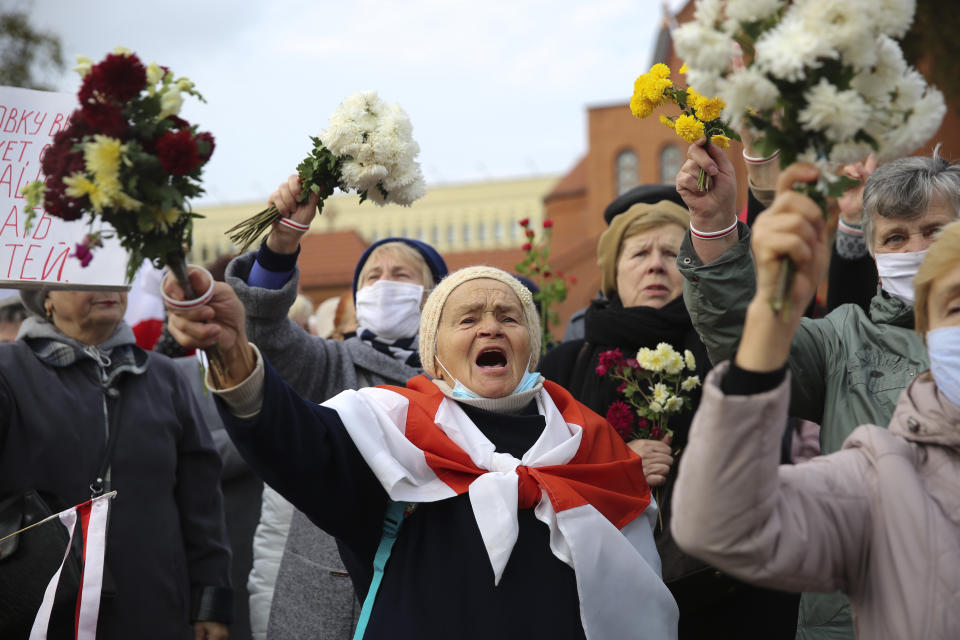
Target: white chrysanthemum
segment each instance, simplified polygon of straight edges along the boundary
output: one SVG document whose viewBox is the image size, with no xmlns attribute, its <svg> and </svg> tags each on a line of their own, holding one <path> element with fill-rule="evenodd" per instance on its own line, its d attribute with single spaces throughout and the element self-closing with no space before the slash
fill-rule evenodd
<svg viewBox="0 0 960 640">
<path fill-rule="evenodd" d="M 693 69 L 701 71 L 708 71 L 721 72 L 726 68 L 732 57 L 734 41 L 731 37 L 715 29 L 704 26 L 698 22 L 688 22 L 673 30 L 671 34 L 677 55 L 682 59 Z M 688 83 L 690 78 L 688 74 Z"/>
<path fill-rule="evenodd" d="M 889 127 L 880 137 L 879 142 L 880 148 L 877 153 L 877 158 L 879 162 L 889 161 L 909 154 L 928 141 L 939 129 L 946 114 L 946 107 L 942 93 L 935 88 L 929 87 L 921 99 L 914 104 L 913 108 L 905 122 L 899 126 Z"/>
<path fill-rule="evenodd" d="M 666 358 L 666 362 L 664 370 L 667 374 L 672 376 L 677 375 L 682 372 L 684 365 L 683 357 L 675 351 L 673 354 Z"/>
<path fill-rule="evenodd" d="M 912 68 L 910 68 L 900 77 L 895 87 L 891 107 L 895 111 L 907 111 L 913 108 L 923 97 L 927 88 L 927 84 L 924 78 L 919 72 Z"/>
<path fill-rule="evenodd" d="M 917 0 L 872 0 L 871 8 L 876 26 L 879 32 L 898 39 L 904 36 L 913 22 Z"/>
<path fill-rule="evenodd" d="M 659 342 L 655 350 L 664 357 L 667 358 L 671 357 L 677 353 L 675 349 L 669 343 L 665 342 Z"/>
<path fill-rule="evenodd" d="M 874 105 L 881 106 L 889 104 L 893 92 L 907 70 L 907 64 L 903 56 L 902 50 L 897 42 L 886 36 L 881 36 L 877 39 L 876 48 L 876 63 L 872 69 L 858 74 L 852 79 L 851 86 Z"/>
<path fill-rule="evenodd" d="M 695 6 L 694 21 L 705 27 L 712 28 L 721 20 L 724 7 L 724 2 L 721 0 L 698 0 Z"/>
<path fill-rule="evenodd" d="M 696 360 L 694 355 L 690 349 L 686 349 L 684 353 L 684 357 L 685 363 L 688 369 L 692 371 L 696 369 Z"/>
<path fill-rule="evenodd" d="M 681 389 L 684 391 L 689 391 L 701 385 L 700 381 L 699 376 L 690 376 L 684 380 L 681 384 Z"/>
<path fill-rule="evenodd" d="M 831 141 L 842 141 L 853 137 L 870 114 L 870 108 L 857 92 L 850 90 L 841 91 L 823 77 L 818 84 L 808 89 L 804 95 L 807 105 L 798 115 L 798 120 L 807 131 L 822 131 Z"/>
<path fill-rule="evenodd" d="M 664 411 L 670 413 L 675 412 L 681 409 L 683 405 L 683 398 L 676 396 L 671 396 L 664 404 Z"/>
<path fill-rule="evenodd" d="M 783 0 L 728 0 L 726 4 L 726 17 L 741 23 L 755 22 L 764 20 L 773 15 L 784 6 Z"/>
<path fill-rule="evenodd" d="M 877 32 L 872 16 L 871 7 L 872 0 L 801 0 L 793 5 L 790 14 L 796 19 L 810 32 L 816 34 L 823 46 L 840 54 L 844 63 L 850 65 L 859 70 L 872 66 L 876 59 L 875 44 Z"/>
<path fill-rule="evenodd" d="M 755 46 L 756 56 L 755 63 L 759 69 L 777 78 L 793 81 L 797 81 L 806 78 L 806 70 L 820 67 L 823 58 L 836 58 L 839 54 L 830 44 L 795 15 L 791 9 L 777 26 L 763 33 L 757 41 Z"/>
<path fill-rule="evenodd" d="M 868 144 L 851 140 L 839 143 L 833 146 L 830 153 L 831 160 L 842 165 L 859 162 L 862 162 L 874 149 Z"/>
<path fill-rule="evenodd" d="M 664 409 L 662 404 L 655 401 L 649 404 L 649 408 L 652 412 L 657 413 L 662 413 Z"/>
<path fill-rule="evenodd" d="M 779 95 L 776 85 L 757 69 L 752 66 L 741 71 L 732 73 L 726 77 L 720 87 L 719 95 L 725 103 L 723 118 L 735 128 L 739 126 L 744 116 L 750 108 L 759 111 L 772 107 Z"/>
<path fill-rule="evenodd" d="M 717 72 L 712 70 L 690 69 L 686 75 L 686 80 L 687 86 L 695 88 L 701 95 L 710 96 L 719 95 L 722 86 L 725 81 Z"/>
<path fill-rule="evenodd" d="M 379 204 L 391 202 L 407 206 L 425 193 L 421 169 L 415 160 L 420 148 L 412 137 L 412 126 L 405 112 L 398 105 L 389 105 L 380 99 L 374 91 L 354 93 L 342 102 L 332 116 L 328 127 L 320 136 L 321 141 L 334 155 L 350 158 L 342 164 L 341 177 L 344 186 L 366 193 L 369 199 Z"/>
<path fill-rule="evenodd" d="M 179 114 L 181 108 L 183 103 L 183 99 L 179 91 L 173 88 L 169 88 L 161 94 L 161 110 L 156 120 L 161 120 L 170 116 Z"/>
<path fill-rule="evenodd" d="M 665 384 L 661 383 L 658 383 L 650 388 L 653 400 L 654 400 L 662 404 L 666 402 L 670 395 L 669 391 Z"/>
</svg>

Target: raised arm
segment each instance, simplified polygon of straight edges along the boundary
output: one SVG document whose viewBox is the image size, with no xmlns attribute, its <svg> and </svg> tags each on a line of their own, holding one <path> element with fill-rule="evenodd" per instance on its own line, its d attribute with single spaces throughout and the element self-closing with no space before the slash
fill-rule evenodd
<svg viewBox="0 0 960 640">
<path fill-rule="evenodd" d="M 826 591 L 849 587 L 863 557 L 864 537 L 869 525 L 869 506 L 864 475 L 866 461 L 856 449 L 795 468 L 779 467 L 780 439 L 789 401 L 786 364 L 805 307 L 825 272 L 828 256 L 826 225 L 817 204 L 790 189 L 793 182 L 815 180 L 817 171 L 808 165 L 795 165 L 781 177 L 773 209 L 780 214 L 768 217 L 771 234 L 758 232 L 753 248 L 757 262 L 757 292 L 749 306 L 743 336 L 733 364 L 715 369 L 709 376 L 681 466 L 674 496 L 673 533 L 681 548 L 728 572 L 763 585 L 782 589 Z M 797 267 L 788 318 L 774 314 L 768 301 L 776 286 L 781 259 L 788 255 Z"/>
</svg>

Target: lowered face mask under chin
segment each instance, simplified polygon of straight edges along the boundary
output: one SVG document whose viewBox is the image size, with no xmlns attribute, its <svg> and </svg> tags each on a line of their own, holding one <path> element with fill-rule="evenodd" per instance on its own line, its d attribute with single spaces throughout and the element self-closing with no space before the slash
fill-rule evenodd
<svg viewBox="0 0 960 640">
<path fill-rule="evenodd" d="M 439 359 L 435 356 L 436 361 L 446 374 L 455 382 L 452 392 L 452 396 L 456 399 L 481 399 L 485 397 L 478 394 L 467 387 L 449 372 Z M 524 374 L 516 388 L 511 393 L 511 395 L 530 390 L 536 386 L 541 377 L 539 373 L 529 371 L 529 365 L 533 355 L 530 356 Z"/>
<path fill-rule="evenodd" d="M 890 294 L 898 298 L 907 304 L 913 306 L 915 297 L 914 293 L 913 280 L 926 254 L 925 250 L 918 252 L 894 253 L 877 253 L 875 257 L 882 288 Z"/>
</svg>

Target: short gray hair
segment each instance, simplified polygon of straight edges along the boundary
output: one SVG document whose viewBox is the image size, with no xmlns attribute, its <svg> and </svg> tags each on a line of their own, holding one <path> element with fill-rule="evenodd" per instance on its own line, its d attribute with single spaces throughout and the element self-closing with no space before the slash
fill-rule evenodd
<svg viewBox="0 0 960 640">
<path fill-rule="evenodd" d="M 960 164 L 952 164 L 939 155 L 940 144 L 936 146 L 931 157 L 908 157 L 899 159 L 877 168 L 867 179 L 863 194 L 862 226 L 865 241 L 870 254 L 874 254 L 875 246 L 874 231 L 874 216 L 882 216 L 886 218 L 915 219 L 924 214 L 934 198 L 942 198 L 955 215 L 960 214 Z"/>
</svg>

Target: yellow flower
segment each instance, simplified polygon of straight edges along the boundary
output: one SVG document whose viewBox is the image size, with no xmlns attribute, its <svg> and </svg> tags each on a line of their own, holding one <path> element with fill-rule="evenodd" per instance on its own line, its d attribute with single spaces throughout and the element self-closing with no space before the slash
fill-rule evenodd
<svg viewBox="0 0 960 640">
<path fill-rule="evenodd" d="M 63 181 L 67 188 L 64 193 L 69 197 L 78 198 L 88 196 L 93 207 L 96 213 L 100 214 L 105 206 L 109 206 L 109 201 L 101 186 L 91 180 L 81 173 L 76 172 L 70 176 L 64 177 Z"/>
<path fill-rule="evenodd" d="M 151 62 L 147 67 L 146 71 L 148 90 L 149 95 L 153 95 L 156 91 L 156 85 L 164 79 L 166 72 L 162 67 L 155 62 Z"/>
<path fill-rule="evenodd" d="M 630 103 L 630 108 L 633 115 L 639 119 L 643 119 L 651 114 L 655 107 L 652 103 L 636 93 L 632 97 Z"/>
<path fill-rule="evenodd" d="M 121 46 L 114 47 L 113 53 L 117 55 L 130 56 L 133 52 L 129 49 L 125 47 Z"/>
<path fill-rule="evenodd" d="M 686 88 L 687 98 L 687 104 L 689 108 L 695 109 L 698 102 L 700 100 L 703 98 L 696 90 L 691 87 Z"/>
<path fill-rule="evenodd" d="M 77 66 L 73 70 L 77 72 L 81 77 L 85 77 L 90 72 L 94 62 L 89 57 L 78 55 L 76 59 L 77 61 Z"/>
<path fill-rule="evenodd" d="M 664 404 L 664 408 L 665 412 L 673 412 L 677 411 L 682 408 L 683 403 L 683 399 L 677 396 L 671 396 Z"/>
<path fill-rule="evenodd" d="M 672 120 L 666 116 L 661 114 L 659 117 L 660 122 L 669 128 L 674 130 L 675 126 L 673 120 Z"/>
<path fill-rule="evenodd" d="M 725 105 L 722 99 L 715 97 L 709 100 L 701 95 L 694 105 L 696 116 L 701 120 L 705 122 L 709 122 L 719 118 Z"/>
<path fill-rule="evenodd" d="M 684 63 L 679 70 L 679 74 L 686 74 L 689 70 L 689 66 L 685 63 Z"/>
<path fill-rule="evenodd" d="M 176 89 L 182 92 L 188 92 L 194 88 L 195 84 L 186 77 L 182 77 L 176 80 L 175 85 Z"/>
<path fill-rule="evenodd" d="M 124 146 L 119 140 L 105 135 L 98 134 L 93 136 L 93 141 L 84 144 L 84 157 L 86 169 L 94 174 L 96 180 L 101 181 L 105 178 L 118 175 Z"/>
<path fill-rule="evenodd" d="M 113 204 L 119 208 L 126 211 L 136 211 L 140 209 L 143 203 L 131 197 L 118 189 L 113 198 Z"/>
<path fill-rule="evenodd" d="M 649 71 L 649 75 L 655 78 L 662 79 L 669 79 L 670 75 L 670 71 L 669 67 L 665 64 L 661 63 L 656 63 L 651 67 Z"/>
<path fill-rule="evenodd" d="M 657 105 L 662 104 L 665 100 L 664 92 L 674 84 L 668 79 L 647 76 L 645 81 L 642 86 L 641 90 L 643 97 Z"/>
<path fill-rule="evenodd" d="M 704 124 L 694 116 L 684 114 L 678 117 L 675 123 L 675 129 L 678 135 L 685 140 L 691 143 L 695 142 L 704 136 Z"/>
<path fill-rule="evenodd" d="M 164 210 L 157 208 L 154 213 L 156 220 L 156 225 L 160 227 L 163 231 L 167 231 L 179 218 L 182 212 L 175 208 Z"/>
<path fill-rule="evenodd" d="M 183 100 L 179 92 L 174 89 L 169 89 L 162 94 L 161 101 L 161 112 L 156 119 L 161 120 L 169 116 L 178 114 L 182 106 Z"/>
<path fill-rule="evenodd" d="M 726 149 L 729 147 L 731 140 L 730 138 L 724 135 L 720 134 L 716 134 L 711 137 L 711 142 L 717 146 L 722 149 Z"/>
</svg>

